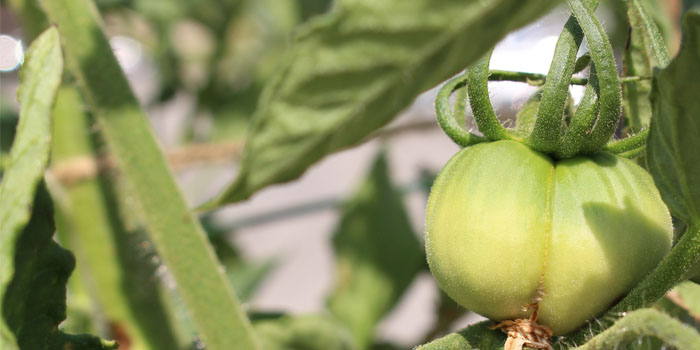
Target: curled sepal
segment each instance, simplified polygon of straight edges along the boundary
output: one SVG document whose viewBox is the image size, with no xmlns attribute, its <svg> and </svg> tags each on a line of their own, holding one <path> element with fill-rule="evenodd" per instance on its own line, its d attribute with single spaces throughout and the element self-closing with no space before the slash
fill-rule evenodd
<svg viewBox="0 0 700 350">
<path fill-rule="evenodd" d="M 594 126 L 581 148 L 581 153 L 593 153 L 603 149 L 614 133 L 620 116 L 621 106 L 621 92 L 619 80 L 611 45 L 600 23 L 592 13 L 592 9 L 585 6 L 581 1 L 569 0 L 567 2 L 584 33 L 590 48 L 591 58 L 595 65 L 599 87 L 599 114 Z"/>
<path fill-rule="evenodd" d="M 469 132 L 462 127 L 458 121 L 456 114 L 462 112 L 462 108 L 457 108 L 453 111 L 450 104 L 450 97 L 453 92 L 465 86 L 467 82 L 467 72 L 448 81 L 439 91 L 436 100 L 436 111 L 438 123 L 443 130 L 454 142 L 463 147 L 486 141 L 484 137 L 479 136 Z M 457 101 L 456 106 L 462 102 Z"/>
<path fill-rule="evenodd" d="M 591 66 L 589 82 L 586 87 L 584 94 L 577 108 L 567 129 L 562 137 L 558 148 L 554 155 L 561 159 L 571 157 L 579 153 L 585 139 L 590 133 L 595 123 L 598 112 L 598 94 L 599 88 L 595 66 Z"/>
<path fill-rule="evenodd" d="M 640 133 L 623 139 L 612 141 L 607 144 L 604 149 L 609 152 L 615 154 L 625 154 L 639 150 L 643 151 L 646 144 L 646 141 L 649 133 L 649 129 L 643 129 Z"/>
<path fill-rule="evenodd" d="M 542 93 L 542 101 L 539 106 L 537 119 L 527 142 L 530 147 L 539 151 L 549 153 L 556 151 L 561 137 L 562 121 L 569 92 L 569 85 L 576 66 L 576 55 L 584 35 L 575 17 L 570 15 L 557 41 L 553 58 Z M 593 1 L 590 5 L 595 8 L 597 1 Z"/>
<path fill-rule="evenodd" d="M 468 94 L 471 107 L 474 117 L 479 129 L 487 139 L 492 141 L 509 139 L 511 138 L 504 127 L 500 123 L 494 111 L 490 101 L 488 89 L 489 67 L 489 63 L 491 55 L 491 51 L 468 69 Z"/>
</svg>

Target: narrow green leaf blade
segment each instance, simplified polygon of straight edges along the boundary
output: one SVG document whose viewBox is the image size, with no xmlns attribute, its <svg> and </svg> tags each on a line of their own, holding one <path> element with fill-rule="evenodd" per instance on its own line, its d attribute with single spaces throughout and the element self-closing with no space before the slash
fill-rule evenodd
<svg viewBox="0 0 700 350">
<path fill-rule="evenodd" d="M 402 199 L 392 187 L 385 154 L 378 156 L 368 177 L 358 192 L 350 202 L 345 205 L 340 223 L 333 237 L 333 242 L 337 257 L 336 286 L 328 302 L 330 311 L 350 328 L 360 349 L 368 348 L 374 337 L 374 329 L 379 320 L 394 306 L 419 270 L 425 265 L 425 260 L 423 250 L 412 228 L 403 206 Z"/>
<path fill-rule="evenodd" d="M 58 33 L 55 28 L 50 28 L 34 41 L 27 53 L 25 63 L 20 72 L 20 86 L 18 92 L 18 98 L 20 105 L 20 118 L 8 165 L 0 186 L 0 303 L 4 300 L 5 292 L 14 272 L 14 253 L 15 245 L 20 233 L 30 218 L 31 205 L 36 187 L 42 177 L 48 160 L 50 140 L 50 115 L 56 92 L 60 83 L 63 64 Z M 4 321 L 0 317 L 0 349 L 16 349 L 15 340 Z"/>
<path fill-rule="evenodd" d="M 130 350 L 175 349 L 180 346 L 172 329 L 161 295 L 159 281 L 153 278 L 156 268 L 141 244 L 136 244 L 137 234 L 126 229 L 115 195 L 115 189 L 104 173 L 93 173 L 80 180 L 72 179 L 68 176 L 62 179 L 60 194 L 55 196 L 55 202 L 60 204 L 57 211 L 57 226 L 76 255 L 78 268 L 87 288 L 92 292 L 95 304 L 103 318 L 111 327 L 120 329 L 123 337 L 129 340 Z M 91 121 L 84 108 L 83 102 L 76 87 L 63 85 L 59 90 L 53 114 L 53 129 L 51 167 L 60 173 L 62 169 L 77 169 L 78 165 L 96 161 L 96 152 L 91 135 Z"/>
<path fill-rule="evenodd" d="M 414 350 L 502 350 L 507 336 L 499 330 L 493 330 L 489 327 L 493 325 L 493 321 L 484 321 L 470 326 L 458 332 L 449 334 L 439 339 L 433 341 L 424 345 L 419 346 Z"/>
<path fill-rule="evenodd" d="M 335 11 L 312 21 L 302 29 L 278 74 L 265 88 L 250 130 L 238 178 L 214 200 L 204 207 L 209 208 L 246 199 L 263 187 L 297 178 L 311 165 L 330 153 L 358 144 L 374 131 L 390 121 L 420 93 L 443 81 L 477 60 L 507 33 L 543 15 L 556 1 L 495 0 L 491 1 L 463 0 L 424 0 L 404 1 L 346 0 L 337 2 Z"/>
<path fill-rule="evenodd" d="M 653 19 L 649 16 L 642 0 L 626 0 L 627 14 L 630 27 L 630 38 L 623 57 L 625 76 L 631 76 L 652 77 L 654 67 L 662 68 L 668 65 L 670 58 L 663 38 Z M 635 133 L 648 126 L 652 115 L 652 110 L 650 98 L 651 80 L 640 80 L 634 82 L 630 82 L 623 85 L 623 106 L 630 130 Z"/>
<path fill-rule="evenodd" d="M 680 52 L 667 67 L 654 76 L 652 90 L 653 115 L 646 153 L 648 167 L 663 198 L 673 214 L 690 225 L 700 223 L 700 151 L 700 100 L 697 95 L 700 90 L 700 29 L 700 10 L 691 10 L 686 13 L 683 23 L 684 35 Z"/>
<path fill-rule="evenodd" d="M 75 78 L 88 106 L 97 119 L 107 143 L 120 169 L 131 186 L 156 249 L 175 280 L 179 293 L 187 307 L 196 329 L 207 348 L 213 350 L 250 350 L 259 349 L 249 322 L 224 274 L 208 241 L 198 221 L 187 205 L 171 173 L 166 160 L 158 146 L 147 120 L 134 96 L 124 75 L 100 26 L 99 14 L 92 1 L 56 0 L 41 0 L 50 21 L 58 24 L 67 65 Z"/>
</svg>

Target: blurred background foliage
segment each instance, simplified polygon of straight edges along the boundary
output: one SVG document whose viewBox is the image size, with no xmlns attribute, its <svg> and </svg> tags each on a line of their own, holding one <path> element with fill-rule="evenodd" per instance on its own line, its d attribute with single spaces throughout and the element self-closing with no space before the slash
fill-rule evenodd
<svg viewBox="0 0 700 350">
<path fill-rule="evenodd" d="M 189 147 L 190 152 L 179 158 L 172 154 L 173 167 L 200 159 L 233 162 L 237 156 L 249 122 L 255 110 L 264 84 L 273 77 L 299 25 L 332 10 L 333 0 L 97 0 L 108 36 L 135 41 L 155 74 L 152 88 L 134 87 L 143 105 L 150 112 L 181 98 L 188 101 L 184 119 L 167 147 Z M 65 189 L 53 188 L 59 241 L 76 254 L 78 268 L 69 281 L 68 320 L 61 326 L 69 333 L 93 333 L 120 341 L 122 350 L 171 349 L 202 349 L 166 269 L 149 243 L 137 204 L 130 198 L 128 186 L 106 161 L 99 176 Z M 266 349 L 322 350 L 341 349 L 400 349 L 403 345 L 380 341 L 375 327 L 399 301 L 418 273 L 427 269 L 419 231 L 415 233 L 401 197 L 408 191 L 428 193 L 434 174 L 428 172 L 411 187 L 405 188 L 392 183 L 387 152 L 381 152 L 351 198 L 338 198 L 295 211 L 299 213 L 318 207 L 337 207 L 341 215 L 331 240 L 336 257 L 334 286 L 327 297 L 327 311 L 309 315 L 247 311 Z M 61 90 L 56 112 L 66 119 L 56 126 L 52 163 L 57 166 L 63 160 L 82 155 L 107 157 L 108 151 L 75 89 L 68 87 Z M 235 228 L 206 215 L 200 218 L 230 281 L 242 303 L 251 299 L 260 284 L 280 261 L 249 262 L 231 240 Z M 700 286 L 688 281 L 670 293 L 657 307 L 698 328 L 700 320 Z M 645 0 L 664 36 L 673 56 L 678 49 L 681 34 L 677 24 L 682 10 L 694 5 L 692 1 L 659 1 Z M 33 0 L 8 0 L 2 2 L 2 11 L 11 11 L 23 28 L 23 40 L 27 43 L 45 27 L 45 19 Z M 442 293 L 435 306 L 435 323 L 423 337 L 426 342 L 455 329 L 454 322 L 466 312 Z M 10 147 L 18 117 L 10 96 L 3 95 L 0 107 L 0 170 Z M 606 1 L 606 9 L 618 25 L 610 35 L 617 53 L 623 53 L 629 36 L 623 1 Z M 644 338 L 629 346 L 636 349 L 657 349 L 663 346 L 658 340 Z M 64 139 L 81 140 L 78 148 L 61 148 Z"/>
</svg>

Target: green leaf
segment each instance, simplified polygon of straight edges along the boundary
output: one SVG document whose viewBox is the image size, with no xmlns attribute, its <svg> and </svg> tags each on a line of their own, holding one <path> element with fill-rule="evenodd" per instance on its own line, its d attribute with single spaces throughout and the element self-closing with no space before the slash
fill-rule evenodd
<svg viewBox="0 0 700 350">
<path fill-rule="evenodd" d="M 161 296 L 158 280 L 153 278 L 156 268 L 143 247 L 143 237 L 127 230 L 121 218 L 113 187 L 104 174 L 92 173 L 80 180 L 64 178 L 61 190 L 54 194 L 55 202 L 60 204 L 57 211 L 57 226 L 77 256 L 78 267 L 86 289 L 90 290 L 99 313 L 112 329 L 119 328 L 122 337 L 129 340 L 130 350 L 165 349 L 177 349 L 179 345 L 170 324 Z M 52 169 L 58 171 L 65 169 L 73 170 L 87 168 L 79 165 L 96 161 L 95 146 L 91 137 L 91 121 L 85 110 L 79 93 L 75 87 L 63 86 L 58 93 L 53 114 Z"/>
<path fill-rule="evenodd" d="M 272 261 L 258 263 L 246 262 L 236 248 L 221 235 L 210 235 L 209 238 L 221 263 L 225 269 L 228 278 L 239 299 L 243 302 L 249 301 L 256 289 L 274 268 L 276 264 Z"/>
<path fill-rule="evenodd" d="M 583 345 L 576 349 L 581 350 L 606 349 L 617 349 L 623 346 L 627 346 L 637 341 L 642 337 L 654 337 L 660 339 L 665 344 L 680 349 L 700 349 L 700 334 L 694 329 L 688 326 L 660 311 L 653 309 L 641 309 L 629 313 L 624 317 L 619 320 L 611 327 L 591 339 Z"/>
<path fill-rule="evenodd" d="M 75 260 L 72 254 L 55 243 L 52 238 L 55 229 L 52 204 L 45 187 L 41 183 L 36 191 L 31 217 L 14 246 L 15 273 L 2 302 L 2 315 L 17 338 L 17 346 L 10 344 L 2 349 L 43 350 L 87 350 L 116 349 L 119 345 L 113 341 L 106 341 L 90 335 L 69 335 L 59 331 L 58 326 L 66 317 L 66 283 L 75 266 Z"/>
<path fill-rule="evenodd" d="M 423 249 L 412 228 L 402 203 L 402 199 L 393 188 L 389 177 L 386 158 L 383 153 L 378 156 L 368 177 L 357 193 L 344 207 L 341 221 L 333 237 L 333 244 L 337 253 L 336 284 L 335 289 L 328 301 L 330 311 L 350 328 L 360 349 L 368 348 L 374 337 L 374 329 L 379 320 L 395 305 L 416 274 L 425 264 Z"/>
<path fill-rule="evenodd" d="M 493 325 L 493 321 L 484 321 L 470 326 L 458 332 L 449 334 L 441 338 L 424 345 L 419 346 L 414 350 L 502 350 L 507 336 L 499 330 L 493 330 L 489 327 Z"/>
<path fill-rule="evenodd" d="M 684 309 L 690 314 L 695 317 L 700 317 L 700 286 L 696 283 L 689 281 L 685 281 L 678 285 L 674 290 L 678 295 L 683 304 Z"/>
<path fill-rule="evenodd" d="M 669 64 L 670 58 L 663 38 L 653 19 L 649 15 L 642 0 L 626 0 L 627 14 L 630 27 L 630 35 L 627 48 L 624 53 L 623 60 L 625 76 L 632 76 L 651 77 L 655 67 L 662 68 Z M 651 87 L 651 80 L 640 80 L 623 84 L 623 106 L 630 130 L 635 133 L 648 126 L 652 115 L 652 108 L 650 99 Z"/>
<path fill-rule="evenodd" d="M 648 167 L 663 198 L 674 216 L 679 217 L 689 225 L 700 224 L 700 162 L 700 104 L 697 93 L 700 89 L 700 15 L 700 10 L 687 11 L 683 21 L 684 35 L 680 52 L 667 67 L 654 76 L 652 90 L 653 115 L 646 153 Z"/>
<path fill-rule="evenodd" d="M 312 315 L 300 316 L 285 316 L 253 322 L 254 329 L 258 335 L 265 350 L 345 350 L 362 349 L 355 346 L 350 332 L 341 323 L 329 316 Z"/>
<path fill-rule="evenodd" d="M 326 155 L 360 143 L 374 131 L 388 123 L 419 94 L 443 81 L 477 60 L 507 33 L 539 17 L 558 2 L 554 1 L 495 0 L 491 1 L 463 0 L 424 0 L 404 1 L 346 0 L 335 3 L 335 10 L 327 15 L 315 18 L 302 28 L 276 77 L 269 81 L 262 94 L 248 137 L 245 152 L 237 179 L 206 207 L 211 208 L 222 204 L 244 200 L 263 187 L 297 178 L 311 165 Z"/>
<path fill-rule="evenodd" d="M 128 83 L 100 26 L 99 15 L 92 1 L 54 0 L 41 0 L 42 4 L 50 20 L 58 25 L 67 65 L 76 80 L 87 105 L 96 118 L 117 166 L 131 187 L 157 252 L 171 274 L 202 341 L 211 350 L 250 350 L 259 349 L 251 327 L 197 219 L 190 210 L 171 173 L 166 160 L 154 137 L 149 124 L 130 88 Z"/>
<path fill-rule="evenodd" d="M 29 220 L 31 211 L 31 205 L 36 187 L 42 177 L 48 160 L 50 140 L 50 113 L 57 89 L 60 83 L 63 64 L 58 33 L 55 28 L 50 28 L 34 41 L 27 52 L 25 62 L 20 72 L 20 86 L 17 94 L 20 105 L 20 119 L 7 168 L 0 186 L 0 301 L 4 300 L 5 292 L 14 272 L 14 249 L 20 233 Z M 0 318 L 0 349 L 16 349 L 15 339 L 5 323 Z"/>
</svg>

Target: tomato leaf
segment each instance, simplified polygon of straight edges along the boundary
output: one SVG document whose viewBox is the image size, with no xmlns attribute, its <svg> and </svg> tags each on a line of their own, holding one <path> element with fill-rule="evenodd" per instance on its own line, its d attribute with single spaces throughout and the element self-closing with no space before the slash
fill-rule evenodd
<svg viewBox="0 0 700 350">
<path fill-rule="evenodd" d="M 337 253 L 336 287 L 328 301 L 330 312 L 350 327 L 359 349 L 369 348 L 374 337 L 374 327 L 383 316 L 394 306 L 419 270 L 425 265 L 423 249 L 410 223 L 401 198 L 393 188 L 389 177 L 385 155 L 381 154 L 377 158 L 367 179 L 353 198 L 345 205 L 340 223 L 333 237 L 333 244 Z"/>
<path fill-rule="evenodd" d="M 625 75 L 632 76 L 651 77 L 655 67 L 663 68 L 668 65 L 670 60 L 664 40 L 654 21 L 648 14 L 641 0 L 629 0 L 625 2 L 627 6 L 627 15 L 630 27 L 630 35 L 628 45 L 624 53 L 623 59 Z M 650 97 L 651 89 L 651 80 L 640 80 L 623 84 L 623 107 L 625 111 L 625 116 L 632 132 L 638 132 L 643 128 L 648 126 L 652 113 Z"/>
<path fill-rule="evenodd" d="M 374 131 L 388 123 L 419 94 L 453 75 L 479 58 L 506 34 L 544 14 L 556 1 L 495 0 L 486 2 L 473 0 L 407 1 L 346 0 L 337 2 L 335 10 L 327 15 L 315 18 L 302 28 L 278 73 L 264 89 L 250 130 L 240 170 L 236 180 L 204 208 L 209 208 L 246 199 L 262 187 L 296 179 L 311 165 L 330 153 L 358 144 Z"/>
<path fill-rule="evenodd" d="M 694 10 L 686 13 L 683 23 L 684 36 L 680 52 L 667 67 L 654 76 L 652 92 L 653 115 L 646 154 L 649 169 L 664 200 L 673 214 L 689 224 L 700 224 L 700 160 L 700 104 L 697 94 L 700 89 L 700 17 L 700 11 Z"/>
<path fill-rule="evenodd" d="M 15 244 L 30 217 L 31 205 L 36 187 L 41 179 L 48 160 L 50 140 L 50 112 L 61 78 L 63 64 L 58 33 L 55 28 L 50 28 L 34 41 L 27 53 L 25 63 L 20 72 L 20 86 L 17 94 L 20 105 L 20 119 L 7 168 L 0 186 L 0 303 L 4 300 L 6 289 L 14 273 Z M 16 345 L 14 337 L 3 320 L 0 317 L 0 349 L 15 349 Z"/>
<path fill-rule="evenodd" d="M 65 349 L 84 350 L 116 349 L 119 345 L 113 341 L 106 341 L 90 335 L 69 335 L 59 331 L 58 326 L 66 317 L 66 283 L 75 266 L 75 259 L 71 253 L 54 242 L 52 238 L 55 230 L 52 202 L 42 182 L 36 191 L 31 217 L 15 244 L 14 262 L 15 272 L 2 303 L 2 315 L 16 336 L 18 347 L 8 349 L 37 350 L 61 350 Z"/>
<path fill-rule="evenodd" d="M 484 321 L 479 323 L 469 326 L 457 332 L 449 334 L 441 338 L 421 346 L 419 346 L 414 350 L 502 350 L 507 336 L 499 330 L 493 330 L 489 328 L 494 324 L 492 321 Z"/>
</svg>

